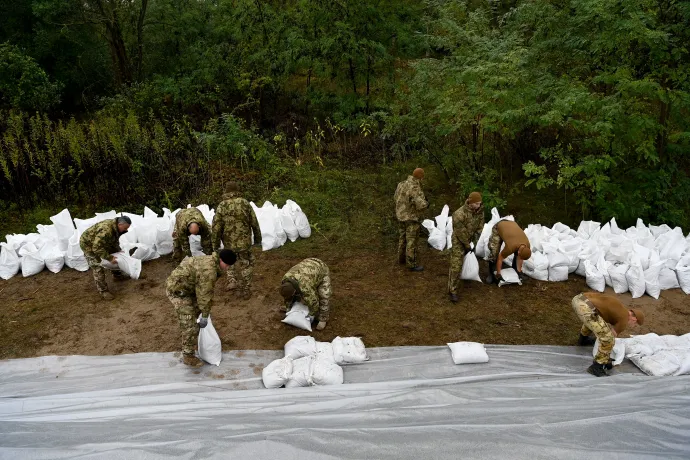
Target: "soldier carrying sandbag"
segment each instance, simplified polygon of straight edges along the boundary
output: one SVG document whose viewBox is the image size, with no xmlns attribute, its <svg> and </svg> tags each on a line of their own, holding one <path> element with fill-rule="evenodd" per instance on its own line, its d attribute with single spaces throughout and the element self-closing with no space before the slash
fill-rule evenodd
<svg viewBox="0 0 690 460">
<path fill-rule="evenodd" d="M 103 260 L 116 264 L 117 258 L 111 254 L 121 252 L 119 240 L 120 236 L 128 232 L 131 222 L 130 217 L 122 216 L 114 219 L 108 219 L 95 224 L 84 231 L 80 238 L 80 246 L 85 256 L 87 262 L 93 273 L 94 280 L 97 288 L 102 298 L 106 300 L 111 300 L 115 297 L 110 293 L 105 277 L 105 269 L 101 264 Z M 128 276 L 117 269 L 113 269 L 112 273 L 115 280 L 120 281 L 128 279 Z"/>
</svg>

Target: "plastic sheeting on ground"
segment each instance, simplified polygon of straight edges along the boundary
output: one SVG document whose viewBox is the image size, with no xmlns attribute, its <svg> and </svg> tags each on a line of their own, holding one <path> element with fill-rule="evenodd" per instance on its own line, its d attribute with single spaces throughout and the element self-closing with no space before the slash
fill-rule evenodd
<svg viewBox="0 0 690 460">
<path fill-rule="evenodd" d="M 220 367 L 187 368 L 171 353 L 150 353 L 101 357 L 44 357 L 0 362 L 0 458 L 44 459 L 63 458 L 107 459 L 236 458 L 267 459 L 454 459 L 459 458 L 505 459 L 660 458 L 686 458 L 690 447 L 690 377 L 647 377 L 626 360 L 615 369 L 612 377 L 596 378 L 584 372 L 592 360 L 590 347 L 522 346 L 486 346 L 490 363 L 454 365 L 448 347 L 405 347 L 368 349 L 372 361 L 344 368 L 345 385 L 274 390 L 261 389 L 261 368 L 282 355 L 283 351 L 246 351 L 225 353 Z"/>
</svg>

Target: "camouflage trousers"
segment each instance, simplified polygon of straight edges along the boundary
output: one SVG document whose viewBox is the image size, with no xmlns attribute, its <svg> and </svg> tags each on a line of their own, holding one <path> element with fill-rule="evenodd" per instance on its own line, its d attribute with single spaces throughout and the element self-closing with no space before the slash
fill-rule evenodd
<svg viewBox="0 0 690 460">
<path fill-rule="evenodd" d="M 101 265 L 101 260 L 93 254 L 84 252 L 84 254 L 87 262 L 92 271 L 94 280 L 98 291 L 101 293 L 108 291 L 108 286 L 106 281 L 105 272 L 106 269 Z M 111 270 L 115 278 L 123 278 L 126 276 L 119 270 Z"/>
<path fill-rule="evenodd" d="M 584 295 L 580 294 L 572 298 L 572 308 L 578 316 L 583 325 L 580 332 L 583 336 L 589 336 L 592 332 L 598 338 L 600 343 L 598 351 L 594 359 L 598 364 L 607 364 L 615 343 L 615 338 L 609 324 L 600 316 L 598 311 L 591 304 Z"/>
<path fill-rule="evenodd" d="M 330 275 L 329 273 L 326 273 L 321 283 L 317 288 L 317 292 L 319 299 L 319 308 L 318 315 L 315 315 L 316 312 L 311 312 L 309 313 L 318 317 L 318 321 L 328 321 L 330 316 L 330 298 L 332 294 L 332 289 Z"/>
<path fill-rule="evenodd" d="M 465 253 L 464 247 L 460 244 L 454 244 L 450 251 L 450 265 L 448 283 L 448 290 L 450 294 L 457 294 L 459 288 L 462 280 L 461 279 L 462 268 L 464 263 Z"/>
<path fill-rule="evenodd" d="M 177 316 L 181 332 L 182 342 L 182 350 L 185 355 L 194 355 L 198 339 L 199 329 L 197 319 L 201 312 L 197 306 L 195 298 L 186 296 L 181 297 L 174 294 L 176 293 L 166 292 L 168 298 L 172 303 Z"/>
<path fill-rule="evenodd" d="M 417 266 L 417 253 L 418 241 L 421 224 L 415 221 L 404 221 L 399 223 L 398 259 L 401 264 L 405 263 L 408 269 Z"/>
<path fill-rule="evenodd" d="M 503 242 L 498 232 L 497 225 L 494 225 L 488 243 L 487 247 L 488 253 L 488 258 L 487 260 L 493 263 L 497 261 L 500 251 Z"/>
<path fill-rule="evenodd" d="M 226 271 L 229 285 L 234 285 L 241 291 L 249 291 L 251 287 L 251 283 L 253 275 L 253 268 L 255 260 L 255 257 L 250 249 L 249 251 L 236 251 L 237 258 L 236 263 Z"/>
</svg>

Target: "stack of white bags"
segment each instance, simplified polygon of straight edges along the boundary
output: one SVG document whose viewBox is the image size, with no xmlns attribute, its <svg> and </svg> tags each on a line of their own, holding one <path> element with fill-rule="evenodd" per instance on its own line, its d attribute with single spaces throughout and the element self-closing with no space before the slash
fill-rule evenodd
<svg viewBox="0 0 690 460">
<path fill-rule="evenodd" d="M 576 231 L 561 223 L 557 223 L 550 228 L 537 224 L 529 224 L 524 231 L 531 243 L 532 257 L 522 265 L 525 275 L 541 281 L 566 281 L 569 275 L 574 273 L 586 278 L 587 285 L 593 290 L 603 292 L 606 286 L 610 286 L 616 293 L 630 292 L 633 298 L 638 298 L 646 293 L 657 300 L 662 290 L 679 288 L 690 295 L 690 235 L 685 237 L 680 226 L 673 229 L 664 224 L 660 226 L 646 225 L 639 218 L 636 225 L 625 230 L 618 228 L 615 218 L 602 226 L 599 222 L 582 221 Z M 421 224 L 429 230 L 429 244 L 440 251 L 449 246 L 452 233 L 452 221 L 447 205 L 435 221 L 426 220 Z M 493 207 L 491 220 L 485 224 L 475 251 L 478 257 L 488 258 L 488 242 L 494 225 L 501 220 L 514 220 L 513 216 L 500 216 L 497 209 Z M 512 255 L 504 262 L 510 266 Z"/>
<path fill-rule="evenodd" d="M 297 336 L 287 342 L 284 347 L 285 357 L 281 359 L 275 360 L 265 367 L 262 372 L 262 380 L 266 388 L 279 388 L 283 386 L 287 388 L 302 387 L 321 385 L 338 385 L 343 383 L 343 371 L 340 365 L 352 364 L 365 362 L 369 359 L 364 345 L 359 337 L 349 337 L 345 338 L 337 337 L 331 342 L 318 342 L 311 336 Z"/>
<path fill-rule="evenodd" d="M 6 235 L 6 243 L 0 243 L 0 278 L 8 280 L 20 271 L 24 277 L 35 275 L 45 268 L 57 274 L 64 266 L 80 271 L 88 271 L 88 264 L 80 247 L 80 235 L 95 223 L 121 216 L 128 216 L 132 222 L 128 232 L 120 237 L 120 244 L 123 252 L 116 254 L 118 267 L 133 278 L 138 278 L 141 270 L 141 262 L 155 259 L 173 252 L 173 233 L 176 215 L 180 210 L 171 211 L 163 207 L 164 215 L 160 217 L 146 206 L 143 215 L 112 211 L 100 213 L 89 219 L 73 219 L 67 209 L 51 217 L 52 225 L 37 225 L 37 232 L 26 235 L 18 234 Z M 295 201 L 288 200 L 282 210 L 268 201 L 259 209 L 251 202 L 257 216 L 262 234 L 262 247 L 264 251 L 280 247 L 289 239 L 294 242 L 298 238 L 308 238 L 311 234 L 311 228 L 306 215 Z M 193 256 L 203 255 L 199 236 L 191 236 L 190 241 Z M 216 212 L 205 204 L 197 207 L 201 212 L 211 226 Z M 129 257 L 129 250 L 136 247 L 134 253 Z"/>
</svg>

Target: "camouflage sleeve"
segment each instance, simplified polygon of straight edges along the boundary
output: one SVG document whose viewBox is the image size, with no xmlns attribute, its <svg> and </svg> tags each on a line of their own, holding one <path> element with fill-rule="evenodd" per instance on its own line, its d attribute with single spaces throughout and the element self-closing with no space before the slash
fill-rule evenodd
<svg viewBox="0 0 690 460">
<path fill-rule="evenodd" d="M 310 314 L 314 314 L 315 312 L 319 310 L 319 299 L 315 289 L 313 286 L 300 286 L 302 294 L 302 299 L 304 304 L 309 308 Z"/>
<path fill-rule="evenodd" d="M 93 245 L 92 250 L 96 257 L 104 260 L 108 260 L 111 258 L 111 254 L 108 252 L 109 246 L 110 235 L 109 235 L 102 231 L 99 231 L 95 236 Z M 119 248 L 119 242 L 118 244 L 118 250 Z"/>
<path fill-rule="evenodd" d="M 199 224 L 201 228 L 200 232 L 202 249 L 204 253 L 208 255 L 212 254 L 213 250 L 212 243 L 212 239 L 211 241 L 212 235 L 211 230 L 208 223 L 205 220 Z"/>
<path fill-rule="evenodd" d="M 467 225 L 468 224 L 462 216 L 455 214 L 453 217 L 453 233 L 457 240 L 459 242 L 464 246 L 465 250 L 469 249 L 471 237 L 470 230 Z"/>
<path fill-rule="evenodd" d="M 253 232 L 254 238 L 254 244 L 260 245 L 262 241 L 262 236 L 260 227 L 254 210 L 250 205 L 251 221 L 251 227 Z"/>
<path fill-rule="evenodd" d="M 195 289 L 197 304 L 200 311 L 205 314 L 210 313 L 214 295 L 214 289 L 217 276 L 215 266 L 210 269 L 205 269 L 197 274 L 197 281 Z"/>
<path fill-rule="evenodd" d="M 224 219 L 222 213 L 223 208 L 220 205 L 213 220 L 212 229 L 212 247 L 214 252 L 217 252 L 220 248 L 220 243 L 224 230 Z"/>
<path fill-rule="evenodd" d="M 183 219 L 181 219 L 176 222 L 176 233 L 178 241 L 182 251 L 182 257 L 187 256 L 192 256 L 191 251 L 189 239 L 186 228 L 184 225 Z"/>
<path fill-rule="evenodd" d="M 428 207 L 428 203 L 422 190 L 421 187 L 415 187 L 411 192 L 411 196 L 410 198 L 415 207 L 418 211 L 422 211 Z"/>
</svg>

